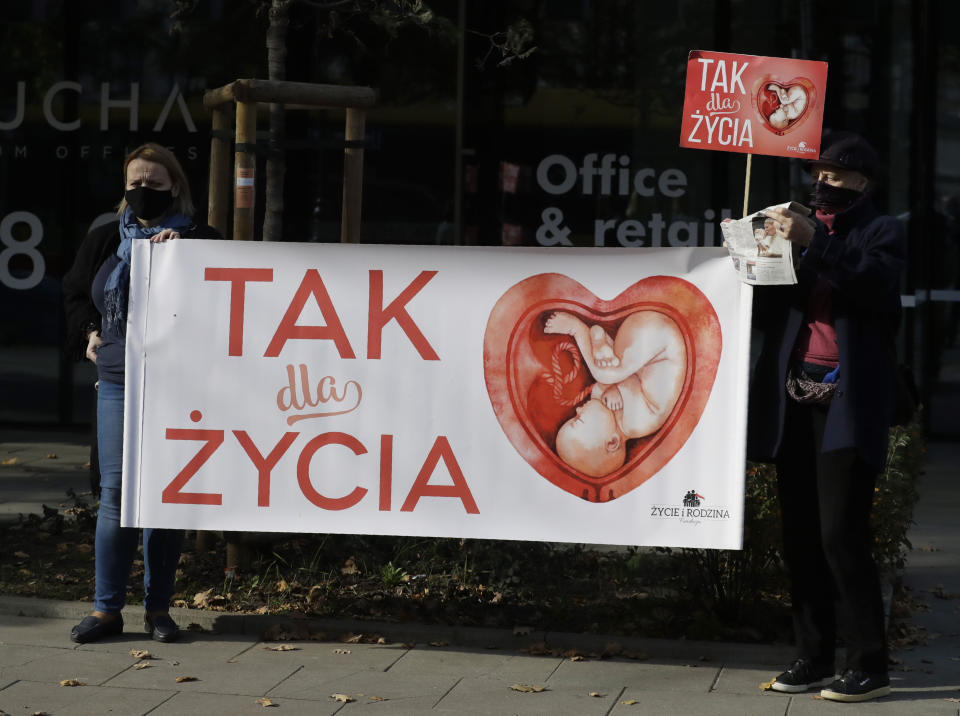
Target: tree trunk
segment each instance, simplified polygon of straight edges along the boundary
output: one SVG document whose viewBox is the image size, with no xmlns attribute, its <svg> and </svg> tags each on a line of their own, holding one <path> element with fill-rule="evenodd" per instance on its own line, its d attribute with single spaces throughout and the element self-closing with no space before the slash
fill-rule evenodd
<svg viewBox="0 0 960 716">
<path fill-rule="evenodd" d="M 284 147 L 285 139 L 285 111 L 283 105 L 271 103 L 269 113 L 270 124 L 266 168 L 266 191 L 263 241 L 278 241 L 282 239 L 283 227 L 285 161 Z M 276 81 L 286 80 L 286 44 L 289 21 L 289 10 L 290 0 L 273 0 L 269 13 L 269 24 L 266 37 L 268 68 L 268 79 Z"/>
</svg>

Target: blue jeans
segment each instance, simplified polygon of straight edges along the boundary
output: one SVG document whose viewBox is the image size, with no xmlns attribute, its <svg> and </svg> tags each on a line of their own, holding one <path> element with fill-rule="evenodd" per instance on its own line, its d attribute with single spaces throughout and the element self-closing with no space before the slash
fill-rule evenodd
<svg viewBox="0 0 960 716">
<path fill-rule="evenodd" d="M 138 544 L 138 528 L 120 528 L 121 481 L 123 437 L 124 385 L 101 380 L 99 384 L 97 403 L 98 443 L 101 477 L 101 497 L 96 529 L 95 544 L 96 568 L 94 609 L 107 613 L 119 613 L 124 606 L 128 580 Z M 173 593 L 183 534 L 182 530 L 144 529 L 143 536 L 145 573 L 144 577 L 145 595 L 144 605 L 147 612 L 166 612 Z"/>
</svg>

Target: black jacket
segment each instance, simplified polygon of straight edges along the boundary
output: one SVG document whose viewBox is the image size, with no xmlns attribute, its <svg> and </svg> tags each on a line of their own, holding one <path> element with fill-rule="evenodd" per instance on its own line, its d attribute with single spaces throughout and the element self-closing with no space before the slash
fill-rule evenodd
<svg viewBox="0 0 960 716">
<path fill-rule="evenodd" d="M 788 364 L 804 317 L 812 285 L 818 275 L 830 282 L 834 324 L 837 335 L 840 369 L 838 385 L 829 406 L 822 451 L 855 447 L 861 458 L 879 470 L 885 465 L 888 435 L 895 397 L 894 343 L 900 320 L 900 276 L 906 260 L 906 238 L 901 224 L 892 217 L 881 214 L 867 197 L 835 217 L 833 236 L 820 221 L 810 245 L 797 263 L 798 285 L 755 287 L 753 326 L 763 333 L 763 345 L 751 383 L 748 422 L 748 458 L 759 461 L 771 461 L 776 455 L 782 439 L 786 400 L 785 384 Z"/>
<path fill-rule="evenodd" d="M 92 229 L 83 240 L 78 250 L 73 264 L 62 280 L 66 322 L 66 339 L 64 345 L 69 356 L 76 360 L 84 359 L 88 341 L 87 336 L 91 330 L 101 330 L 101 317 L 92 300 L 91 289 L 95 277 L 100 267 L 109 256 L 115 253 L 120 242 L 119 219 Z M 223 238 L 217 230 L 205 224 L 193 224 L 181 234 L 182 238 L 217 239 Z"/>
</svg>

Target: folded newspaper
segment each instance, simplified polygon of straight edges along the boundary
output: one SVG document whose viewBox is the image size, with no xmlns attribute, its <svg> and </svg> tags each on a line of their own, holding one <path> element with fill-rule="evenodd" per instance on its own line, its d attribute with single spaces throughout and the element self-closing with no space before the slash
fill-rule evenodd
<svg viewBox="0 0 960 716">
<path fill-rule="evenodd" d="M 776 220 L 769 218 L 761 211 L 738 220 L 728 219 L 721 223 L 720 228 L 736 271 L 741 281 L 754 285 L 796 284 L 797 280 L 793 264 L 793 244 L 778 233 Z M 767 208 L 784 208 L 808 216 L 811 210 L 796 202 L 789 202 Z"/>
</svg>

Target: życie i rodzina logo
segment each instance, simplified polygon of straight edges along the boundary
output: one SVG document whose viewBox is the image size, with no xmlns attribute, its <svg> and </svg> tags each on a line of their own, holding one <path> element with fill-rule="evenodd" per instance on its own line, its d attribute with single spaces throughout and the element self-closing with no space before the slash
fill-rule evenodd
<svg viewBox="0 0 960 716">
<path fill-rule="evenodd" d="M 657 519 L 677 519 L 682 523 L 696 525 L 705 520 L 718 521 L 730 519 L 730 512 L 728 508 L 706 504 L 708 499 L 695 489 L 690 489 L 684 494 L 680 504 L 656 504 L 650 506 L 650 517 Z"/>
</svg>

